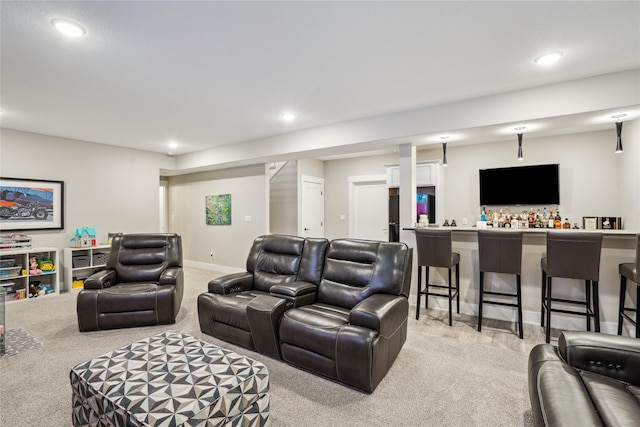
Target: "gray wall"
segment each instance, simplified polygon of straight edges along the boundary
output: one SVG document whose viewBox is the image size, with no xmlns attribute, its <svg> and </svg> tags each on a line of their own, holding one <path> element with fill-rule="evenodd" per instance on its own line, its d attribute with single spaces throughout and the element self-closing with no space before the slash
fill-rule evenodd
<svg viewBox="0 0 640 427">
<path fill-rule="evenodd" d="M 42 231 L 24 231 L 33 237 L 33 246 L 53 246 L 61 249 L 68 246 L 76 228 L 86 226 L 95 228 L 100 242 L 106 242 L 108 232 L 159 232 L 159 169 L 164 168 L 173 168 L 175 160 L 166 155 L 74 140 L 5 129 L 0 129 L 0 176 L 7 177 L 64 181 L 64 226 L 64 230 Z"/>
<path fill-rule="evenodd" d="M 195 263 L 201 267 L 208 267 L 223 271 L 225 267 L 244 269 L 248 252 L 254 238 L 268 232 L 267 215 L 268 185 L 264 165 L 257 165 L 224 170 L 169 177 L 169 223 L 170 231 L 183 235 L 184 258 Z M 231 193 L 231 225 L 205 225 L 205 196 Z M 210 255 L 211 251 L 215 253 L 214 259 Z"/>
</svg>

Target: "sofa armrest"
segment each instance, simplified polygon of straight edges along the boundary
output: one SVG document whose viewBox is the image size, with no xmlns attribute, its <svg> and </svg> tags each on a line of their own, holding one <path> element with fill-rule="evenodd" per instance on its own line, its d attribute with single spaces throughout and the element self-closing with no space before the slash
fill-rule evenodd
<svg viewBox="0 0 640 427">
<path fill-rule="evenodd" d="M 288 297 L 287 299 L 300 297 L 301 296 L 317 292 L 317 285 L 308 282 L 300 281 L 295 281 L 293 282 L 285 283 L 274 285 L 270 288 L 270 294 L 276 296 L 284 297 Z"/>
<path fill-rule="evenodd" d="M 211 280 L 208 284 L 208 290 L 210 293 L 221 294 L 227 294 L 245 291 L 253 289 L 253 274 L 248 272 L 241 272 L 239 273 L 234 273 L 225 275 Z"/>
<path fill-rule="evenodd" d="M 359 302 L 351 311 L 349 321 L 351 325 L 361 326 L 377 331 L 382 336 L 387 338 L 393 335 L 397 329 L 401 327 L 407 320 L 408 316 L 408 303 L 407 299 L 401 296 L 385 294 L 375 294 Z"/>
<path fill-rule="evenodd" d="M 576 332 L 572 331 L 562 333 L 558 341 L 558 351 L 561 357 L 570 365 L 578 369 L 595 373 L 629 383 L 636 386 L 640 386 L 640 340 L 636 338 L 598 333 L 586 332 Z"/>
<path fill-rule="evenodd" d="M 94 289 L 98 290 L 101 289 L 108 288 L 116 284 L 116 270 L 103 270 L 93 274 L 85 280 L 84 285 L 84 289 Z"/>
<path fill-rule="evenodd" d="M 182 267 L 169 267 L 162 272 L 159 281 L 159 285 L 176 285 L 181 282 L 182 282 L 184 273 Z"/>
</svg>

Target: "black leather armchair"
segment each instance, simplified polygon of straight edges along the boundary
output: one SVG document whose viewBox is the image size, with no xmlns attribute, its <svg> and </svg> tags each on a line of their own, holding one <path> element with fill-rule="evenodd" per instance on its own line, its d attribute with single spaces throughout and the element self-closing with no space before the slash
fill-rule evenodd
<svg viewBox="0 0 640 427">
<path fill-rule="evenodd" d="M 105 270 L 96 273 L 85 280 L 84 287 L 77 297 L 77 312 L 79 329 L 83 332 L 89 331 L 174 323 L 182 302 L 183 292 L 183 262 L 181 236 L 174 234 L 120 234 L 113 238 Z"/>
<path fill-rule="evenodd" d="M 321 238 L 304 238 L 296 236 L 278 235 L 264 235 L 255 239 L 250 250 L 246 264 L 246 271 L 222 276 L 208 282 L 208 292 L 198 295 L 198 311 L 200 327 L 203 332 L 218 338 L 255 351 L 280 359 L 277 328 L 279 319 L 284 311 L 291 307 L 313 302 L 323 269 L 324 256 L 328 241 Z"/>
<path fill-rule="evenodd" d="M 564 331 L 559 338 L 557 347 L 550 344 L 540 344 L 533 348 L 529 357 L 528 384 L 533 415 L 536 426 L 580 427 L 587 426 L 637 426 L 640 422 L 640 339 L 589 332 L 568 332 Z"/>
<path fill-rule="evenodd" d="M 396 243 L 341 239 L 330 241 L 326 254 L 325 265 L 315 302 L 285 311 L 280 322 L 279 330 L 282 359 L 305 369 L 352 386 L 370 393 L 375 389 L 392 365 L 406 340 L 408 312 L 408 295 L 410 286 L 412 265 L 412 250 L 403 243 Z"/>
</svg>

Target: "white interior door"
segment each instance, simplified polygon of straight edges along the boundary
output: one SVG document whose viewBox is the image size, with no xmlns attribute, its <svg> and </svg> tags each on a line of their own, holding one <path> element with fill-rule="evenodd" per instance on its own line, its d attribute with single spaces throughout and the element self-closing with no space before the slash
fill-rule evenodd
<svg viewBox="0 0 640 427">
<path fill-rule="evenodd" d="M 324 237 L 324 179 L 320 178 L 305 176 L 301 176 L 301 202 L 300 207 L 301 217 L 299 235 L 305 237 Z"/>
<path fill-rule="evenodd" d="M 351 200 L 350 231 L 350 237 L 361 239 L 387 241 L 389 240 L 388 198 L 389 199 L 386 179 L 380 179 L 375 177 L 354 177 L 351 181 L 351 187 L 350 196 Z"/>
</svg>

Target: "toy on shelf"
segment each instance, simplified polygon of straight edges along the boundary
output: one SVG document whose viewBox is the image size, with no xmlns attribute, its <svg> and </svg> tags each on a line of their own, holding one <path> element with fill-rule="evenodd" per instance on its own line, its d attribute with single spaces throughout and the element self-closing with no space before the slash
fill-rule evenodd
<svg viewBox="0 0 640 427">
<path fill-rule="evenodd" d="M 48 272 L 55 271 L 55 266 L 52 260 L 48 259 L 41 259 L 43 260 L 38 260 L 38 268 L 43 272 Z"/>
<path fill-rule="evenodd" d="M 43 271 L 39 268 L 38 263 L 36 257 L 31 257 L 30 259 L 29 266 L 30 264 L 29 273 L 30 275 L 34 275 L 43 274 Z"/>
<path fill-rule="evenodd" d="M 82 227 L 75 230 L 75 237 L 71 239 L 74 247 L 85 247 L 96 246 L 97 242 L 97 234 L 95 228 L 87 227 Z"/>
</svg>

